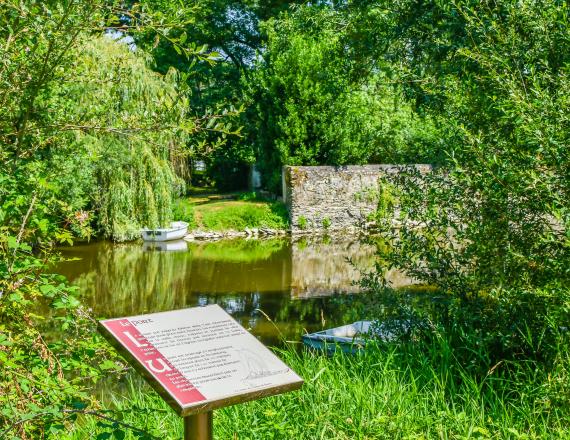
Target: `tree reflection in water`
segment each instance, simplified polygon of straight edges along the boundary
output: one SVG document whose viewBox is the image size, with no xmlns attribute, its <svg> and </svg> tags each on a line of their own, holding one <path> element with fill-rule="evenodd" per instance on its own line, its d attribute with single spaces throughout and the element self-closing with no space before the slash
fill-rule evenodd
<svg viewBox="0 0 570 440">
<path fill-rule="evenodd" d="M 158 251 L 140 243 L 116 244 L 105 241 L 62 249 L 63 256 L 80 259 L 63 263 L 56 269 L 81 289 L 86 304 L 93 309 L 97 316 L 106 318 L 135 315 L 215 303 L 219 304 L 244 326 L 268 344 L 279 344 L 280 335 L 287 339 L 298 340 L 304 331 L 315 331 L 359 318 L 352 315 L 352 308 L 341 307 L 336 299 L 340 294 L 357 292 L 358 288 L 354 283 L 359 279 L 361 271 L 369 271 L 373 266 L 374 246 L 353 240 L 338 241 L 325 239 L 292 241 L 288 239 L 254 240 L 240 240 L 205 243 L 192 243 L 171 246 L 175 251 Z M 262 313 L 267 314 L 274 322 L 269 322 Z"/>
</svg>

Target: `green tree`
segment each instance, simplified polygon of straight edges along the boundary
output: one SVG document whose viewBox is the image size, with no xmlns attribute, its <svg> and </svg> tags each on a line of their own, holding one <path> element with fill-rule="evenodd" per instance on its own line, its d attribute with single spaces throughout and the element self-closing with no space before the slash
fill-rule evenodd
<svg viewBox="0 0 570 440">
<path fill-rule="evenodd" d="M 77 289 L 70 288 L 62 277 L 50 273 L 56 243 L 70 242 L 75 235 L 86 236 L 91 234 L 90 212 L 97 217 L 94 224 L 108 234 L 120 239 L 132 234 L 131 223 L 143 224 L 162 221 L 167 215 L 169 201 L 176 184 L 176 156 L 185 138 L 208 124 L 211 116 L 188 119 L 184 91 L 177 89 L 174 72 L 164 77 L 150 71 L 144 55 L 131 53 L 126 45 L 112 42 L 102 35 L 112 28 L 131 32 L 151 28 L 164 36 L 176 17 L 153 17 L 146 1 L 126 10 L 113 2 L 71 0 L 37 1 L 6 0 L 0 3 L 0 367 L 0 438 L 56 438 L 80 413 L 104 416 L 96 411 L 96 404 L 85 390 L 101 376 L 123 368 L 97 335 L 94 320 L 81 305 Z M 204 56 L 183 41 L 170 38 L 185 56 Z M 111 421 L 105 425 L 119 437 L 123 434 L 121 421 Z"/>
<path fill-rule="evenodd" d="M 401 248 L 400 259 L 415 275 L 463 296 L 504 286 L 539 287 L 568 281 L 568 242 L 570 179 L 568 154 L 570 110 L 568 97 L 570 46 L 567 29 L 569 21 L 567 4 L 555 1 L 537 2 L 479 2 L 461 1 L 450 3 L 405 1 L 395 2 L 376 2 L 376 7 L 363 9 L 376 24 L 372 29 L 384 28 L 392 41 L 378 47 L 377 56 L 400 60 L 399 77 L 407 83 L 407 92 L 421 110 L 431 113 L 443 127 L 446 158 L 441 169 L 428 177 L 426 185 L 418 185 L 414 178 L 401 181 L 403 212 L 408 220 L 426 225 L 425 229 L 405 228 L 400 231 L 409 246 Z"/>
<path fill-rule="evenodd" d="M 349 44 L 353 25 L 351 16 L 343 10 L 324 5 L 299 7 L 265 23 L 264 29 L 267 35 L 267 47 L 247 83 L 250 99 L 255 112 L 251 115 L 253 131 L 250 136 L 255 142 L 267 183 L 274 190 L 279 190 L 280 169 L 283 164 L 306 165 L 335 165 L 434 160 L 437 129 L 431 122 L 413 113 L 410 105 L 403 100 L 399 88 L 386 72 L 370 69 L 354 56 Z"/>
<path fill-rule="evenodd" d="M 171 33 L 192 42 L 204 52 L 216 54 L 216 63 L 196 62 L 179 51 L 165 38 L 157 39 L 153 31 L 137 35 L 137 43 L 152 53 L 156 61 L 156 70 L 165 74 L 171 66 L 188 74 L 184 80 L 191 91 L 189 98 L 189 113 L 196 116 L 206 113 L 226 112 L 233 125 L 247 127 L 250 120 L 242 113 L 244 102 L 242 78 L 249 76 L 258 52 L 264 49 L 264 36 L 259 29 L 260 23 L 287 8 L 291 1 L 276 1 L 262 2 L 246 0 L 196 0 L 182 5 L 178 1 L 163 0 L 152 6 L 165 14 L 182 14 L 192 17 L 188 23 Z M 221 143 L 217 134 L 204 131 L 189 139 L 190 161 L 203 160 L 207 166 L 207 176 L 223 189 L 247 186 L 246 166 L 256 161 L 252 140 L 243 136 L 225 136 Z"/>
<path fill-rule="evenodd" d="M 142 227 L 157 227 L 171 220 L 171 205 L 173 197 L 183 188 L 184 152 L 187 140 L 198 127 L 192 120 L 187 118 L 188 104 L 183 92 L 178 89 L 176 71 L 162 76 L 148 68 L 149 59 L 140 51 L 134 52 L 124 43 L 113 41 L 107 36 L 83 41 L 77 52 L 73 70 L 76 81 L 55 85 L 50 91 L 44 104 L 52 110 L 46 114 L 51 120 L 45 123 L 55 126 L 62 126 L 62 119 L 68 129 L 59 148 L 41 158 L 54 191 L 67 202 L 74 212 L 80 211 L 94 218 L 93 224 L 97 233 L 118 240 L 133 239 Z"/>
</svg>

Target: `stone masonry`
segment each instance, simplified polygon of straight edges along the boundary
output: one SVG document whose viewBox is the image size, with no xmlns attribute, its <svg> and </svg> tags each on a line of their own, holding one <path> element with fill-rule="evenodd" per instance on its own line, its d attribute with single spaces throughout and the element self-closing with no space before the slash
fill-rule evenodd
<svg viewBox="0 0 570 440">
<path fill-rule="evenodd" d="M 332 230 L 362 228 L 367 224 L 369 215 L 377 209 L 378 201 L 379 178 L 384 177 L 389 177 L 410 166 L 388 165 L 356 165 L 352 166 L 286 166 L 283 170 L 283 189 L 284 199 L 289 211 L 292 231 L 308 230 L 328 228 Z M 422 174 L 431 171 L 430 165 L 414 165 Z"/>
</svg>

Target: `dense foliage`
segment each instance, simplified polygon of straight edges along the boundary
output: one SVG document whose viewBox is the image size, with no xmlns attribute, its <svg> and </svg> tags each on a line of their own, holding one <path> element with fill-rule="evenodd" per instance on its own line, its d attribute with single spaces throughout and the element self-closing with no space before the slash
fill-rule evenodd
<svg viewBox="0 0 570 440">
<path fill-rule="evenodd" d="M 162 17 L 154 18 L 143 4 L 135 14 L 107 1 L 44 1 L 2 1 L 0 8 L 0 213 L 0 438 L 40 438 L 65 431 L 80 411 L 96 413 L 96 405 L 85 390 L 107 371 L 122 369 L 94 331 L 95 323 L 78 298 L 79 292 L 48 270 L 54 259 L 53 245 L 70 241 L 75 237 L 89 237 L 96 231 L 118 239 L 130 237 L 139 225 L 161 223 L 168 219 L 170 202 L 177 187 L 177 152 L 182 149 L 186 138 L 209 122 L 210 117 L 186 119 L 187 104 L 183 93 L 177 89 L 175 73 L 162 76 L 151 71 L 143 54 L 131 52 L 125 44 L 111 41 L 109 29 L 124 26 L 119 21 L 127 19 L 131 28 L 150 27 L 164 33 L 172 23 Z M 186 56 L 207 57 L 171 38 Z M 121 426 L 113 421 L 112 430 Z"/>
<path fill-rule="evenodd" d="M 263 27 L 267 40 L 266 47 L 247 82 L 254 115 L 250 119 L 253 140 L 267 186 L 278 192 L 282 165 L 333 165 L 433 161 L 437 154 L 437 130 L 432 121 L 413 113 L 411 106 L 404 100 L 400 88 L 390 79 L 390 72 L 372 71 L 369 63 L 364 63 L 352 56 L 350 44 L 351 17 L 330 7 L 304 6 L 265 23 Z"/>
<path fill-rule="evenodd" d="M 568 341 L 567 324 L 570 318 L 569 165 L 568 158 L 570 103 L 568 99 L 570 46 L 567 29 L 570 23 L 567 5 L 561 2 L 452 2 L 383 1 L 357 9 L 368 41 L 389 38 L 372 53 L 383 59 L 398 59 L 397 72 L 404 83 L 407 96 L 414 100 L 419 111 L 426 112 L 438 121 L 445 136 L 445 160 L 428 176 L 419 176 L 411 170 L 385 185 L 399 204 L 401 227 L 394 229 L 391 220 L 380 218 L 386 240 L 394 245 L 381 251 L 378 268 L 397 267 L 438 291 L 426 311 L 413 306 L 417 298 L 396 292 L 395 299 L 413 322 L 434 321 L 441 324 L 453 342 L 453 353 L 484 381 L 488 371 L 506 371 L 508 375 L 521 365 L 551 374 L 541 385 L 550 391 L 540 411 L 548 413 L 554 408 L 568 408 L 568 388 L 550 388 L 551 384 L 568 383 Z M 394 295 L 376 279 L 370 287 L 384 295 Z M 424 340 L 434 338 L 430 327 L 418 329 Z M 484 360 L 473 357 L 478 349 L 486 353 Z"/>
<path fill-rule="evenodd" d="M 262 173 L 264 188 L 280 193 L 279 175 L 282 164 L 337 164 L 382 162 L 433 161 L 438 159 L 438 130 L 433 121 L 413 112 L 400 87 L 388 70 L 381 71 L 369 60 L 355 54 L 352 39 L 358 30 L 353 16 L 345 11 L 343 6 L 334 6 L 324 2 L 286 8 L 290 2 L 263 3 L 243 1 L 205 0 L 191 4 L 196 19 L 183 30 L 183 37 L 204 45 L 203 50 L 216 52 L 219 60 L 213 68 L 199 62 L 185 80 L 192 92 L 190 100 L 193 111 L 203 112 L 214 111 L 220 107 L 239 109 L 240 115 L 233 114 L 234 120 L 243 127 L 240 137 L 226 137 L 221 148 L 215 148 L 208 133 L 195 137 L 191 140 L 193 159 L 205 159 L 208 177 L 220 188 L 238 189 L 248 184 L 246 165 L 257 164 Z M 163 40 L 158 41 L 143 35 L 139 41 L 154 55 L 157 70 L 164 73 L 171 65 L 183 71 L 190 66 L 188 59 Z M 177 2 L 160 2 L 165 13 L 179 9 Z"/>
<path fill-rule="evenodd" d="M 339 434 L 340 438 L 361 435 L 471 435 L 522 438 L 567 435 L 569 399 L 568 372 L 570 173 L 568 153 L 570 126 L 570 21 L 568 3 L 561 1 L 392 0 L 316 2 L 287 10 L 288 2 L 202 0 L 186 5 L 172 1 L 121 2 L 68 0 L 0 2 L 0 412 L 0 437 L 32 438 L 61 435 L 79 413 L 98 415 L 105 435 L 112 431 L 121 439 L 123 422 L 105 418 L 86 390 L 103 372 L 123 368 L 94 333 L 94 321 L 81 305 L 77 291 L 49 271 L 55 244 L 99 234 L 116 239 L 131 239 L 140 226 L 153 226 L 169 221 L 172 199 L 189 177 L 189 160 L 205 159 L 212 177 L 221 182 L 243 177 L 243 165 L 258 161 L 267 187 L 277 191 L 280 165 L 428 161 L 438 166 L 427 177 L 405 172 L 381 188 L 392 205 L 379 207 L 379 221 L 385 240 L 368 288 L 399 303 L 398 314 L 387 316 L 377 295 L 365 312 L 400 322 L 401 344 L 353 366 L 350 360 L 302 359 L 312 380 L 303 397 L 308 408 L 323 406 L 320 377 L 333 381 L 330 364 L 347 379 L 328 388 L 353 412 L 344 383 L 361 396 L 359 417 L 316 424 L 293 426 L 277 418 L 280 409 L 303 410 L 282 400 L 264 409 L 261 428 L 252 435 L 290 436 Z M 382 284 L 381 271 L 396 266 L 430 287 L 427 304 L 419 304 L 418 295 L 390 291 Z M 382 401 L 370 411 L 371 388 L 379 394 L 389 391 L 418 415 L 419 419 L 375 417 L 382 408 L 398 413 Z M 401 219 L 397 230 L 385 215 L 397 201 Z M 250 420 L 249 408 L 224 412 L 228 419 Z M 413 402 L 394 391 L 394 382 L 417 393 Z M 250 217 L 281 222 L 281 216 L 265 210 Z M 223 124 L 228 117 L 244 126 L 243 133 Z M 228 435 L 235 433 L 222 423 L 219 429 Z M 352 382 L 354 370 L 364 380 Z"/>
<path fill-rule="evenodd" d="M 81 385 L 101 371 L 90 362 L 95 355 L 104 360 L 105 349 L 96 338 L 92 339 L 87 331 L 92 325 L 81 308 L 75 291 L 67 287 L 64 281 L 45 272 L 50 260 L 50 241 L 69 239 L 70 233 L 59 228 L 67 219 L 87 234 L 82 219 L 73 217 L 74 206 L 61 197 L 58 190 L 63 182 L 54 182 L 47 159 L 65 145 L 62 140 L 67 134 L 58 125 L 69 121 L 55 120 L 49 112 L 49 85 L 69 77 L 74 62 L 71 54 L 78 45 L 78 36 L 87 22 L 97 26 L 102 20 L 98 3 L 45 5 L 39 2 L 4 2 L 0 10 L 1 31 L 0 76 L 2 80 L 0 90 L 2 109 L 0 120 L 0 216 L 1 220 L 0 249 L 0 363 L 2 370 L 0 382 L 0 437 L 35 438 L 45 432 L 62 431 L 64 421 L 74 417 L 74 412 L 64 413 L 63 409 L 82 409 L 87 398 Z M 52 341 L 49 336 L 50 328 L 61 328 L 71 336 L 68 341 Z M 38 314 L 42 307 L 48 307 L 49 313 Z M 32 244 L 39 249 L 32 254 Z"/>
<path fill-rule="evenodd" d="M 408 246 L 400 248 L 401 258 L 416 275 L 462 295 L 504 287 L 542 287 L 568 283 L 568 243 L 570 178 L 568 151 L 570 120 L 570 103 L 568 99 L 570 46 L 567 30 L 569 22 L 568 9 L 559 2 L 545 2 L 539 7 L 533 2 L 501 2 L 500 7 L 486 2 L 456 2 L 451 6 L 428 1 L 418 10 L 416 2 L 378 2 L 392 11 L 379 17 L 377 23 L 392 28 L 392 45 L 383 56 L 400 57 L 403 76 L 410 77 L 408 91 L 425 111 L 432 113 L 444 127 L 446 160 L 443 167 L 428 177 L 423 185 L 413 178 L 404 178 L 399 183 L 404 220 L 423 223 L 425 228 L 403 228 L 401 237 Z M 531 29 L 534 38 L 527 38 Z"/>
<path fill-rule="evenodd" d="M 177 87 L 178 75 L 172 69 L 163 76 L 149 69 L 150 60 L 140 51 L 134 51 L 124 42 L 115 42 L 112 38 L 121 39 L 121 33 L 89 34 L 90 28 L 65 22 L 35 20 L 40 38 L 50 31 L 46 41 L 29 41 L 19 35 L 28 30 L 24 19 L 33 20 L 32 15 L 39 13 L 34 9 L 24 16 L 6 16 L 6 37 L 9 44 L 5 47 L 3 97 L 5 106 L 1 132 L 3 163 L 2 173 L 7 185 L 19 186 L 19 199 L 4 220 L 20 222 L 31 199 L 36 200 L 30 223 L 37 222 L 42 233 L 53 232 L 54 227 L 61 226 L 75 234 L 89 235 L 94 227 L 96 234 L 121 240 L 133 237 L 142 226 L 157 226 L 170 220 L 172 198 L 181 190 L 187 169 L 184 154 L 189 135 L 199 132 L 212 120 L 218 122 L 212 132 L 220 133 L 226 128 L 216 115 L 188 118 L 188 104 L 184 88 Z M 83 8 L 89 11 L 92 24 L 101 5 L 84 6 L 73 4 L 69 6 L 59 5 L 63 20 L 77 19 L 72 13 Z M 48 18 L 51 10 L 37 6 Z M 55 34 L 50 27 L 61 26 L 60 34 Z"/>
<path fill-rule="evenodd" d="M 183 80 L 190 90 L 190 113 L 196 115 L 218 111 L 222 108 L 230 112 L 233 123 L 244 127 L 247 136 L 226 136 L 221 143 L 217 136 L 205 131 L 192 137 L 189 143 L 190 162 L 203 161 L 207 167 L 206 178 L 220 189 L 243 189 L 247 187 L 247 166 L 257 161 L 250 136 L 248 117 L 243 113 L 244 107 L 243 79 L 249 76 L 258 52 L 264 50 L 264 38 L 259 29 L 260 23 L 278 14 L 296 1 L 285 0 L 259 1 L 243 0 L 200 0 L 182 4 L 178 1 L 162 0 L 152 6 L 163 14 L 183 14 L 191 18 L 188 23 L 170 33 L 185 39 L 206 53 L 216 53 L 216 63 L 194 62 L 178 50 L 165 38 L 157 38 L 153 31 L 140 33 L 136 37 L 137 44 L 147 49 L 156 60 L 156 69 L 164 74 L 172 67 L 189 74 Z"/>
<path fill-rule="evenodd" d="M 141 227 L 158 227 L 171 219 L 171 201 L 184 182 L 176 175 L 174 164 L 183 163 L 183 151 L 186 140 L 193 127 L 179 128 L 187 110 L 187 101 L 177 91 L 175 73 L 161 76 L 150 70 L 144 57 L 140 52 L 132 52 L 126 44 L 112 41 L 108 36 L 81 43 L 77 51 L 73 69 L 74 81 L 53 86 L 46 98 L 51 125 L 62 125 L 61 118 L 71 129 L 62 135 L 61 146 L 54 148 L 41 159 L 54 192 L 67 202 L 72 212 L 84 211 L 84 215 L 94 216 L 93 226 L 98 234 L 120 240 L 136 237 Z M 74 132 L 71 121 L 80 121 Z M 182 164 L 180 175 L 185 171 Z"/>
</svg>

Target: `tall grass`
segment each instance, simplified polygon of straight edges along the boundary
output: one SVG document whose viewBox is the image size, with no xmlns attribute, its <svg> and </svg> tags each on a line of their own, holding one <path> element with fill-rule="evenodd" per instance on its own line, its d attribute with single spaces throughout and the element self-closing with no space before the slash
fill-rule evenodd
<svg viewBox="0 0 570 440">
<path fill-rule="evenodd" d="M 330 357 L 289 348 L 277 351 L 281 358 L 305 379 L 305 386 L 299 391 L 226 408 L 215 412 L 215 439 L 328 439 L 569 439 L 570 408 L 556 399 L 570 380 L 570 359 L 567 345 L 550 371 L 536 369 L 534 365 L 521 363 L 507 366 L 500 365 L 481 377 L 475 376 L 457 359 L 445 338 L 434 338 L 430 344 L 403 343 L 395 346 L 381 345 L 371 347 L 359 355 L 353 356 L 338 354 Z M 161 439 L 182 438 L 181 421 L 146 384 L 136 377 L 129 377 L 125 394 L 121 396 L 114 395 L 110 404 L 123 417 L 123 421 L 136 426 Z M 69 433 L 68 439 L 92 438 L 106 429 L 91 418 L 79 419 L 73 432 Z M 134 438 L 130 432 L 126 438 Z"/>
</svg>

